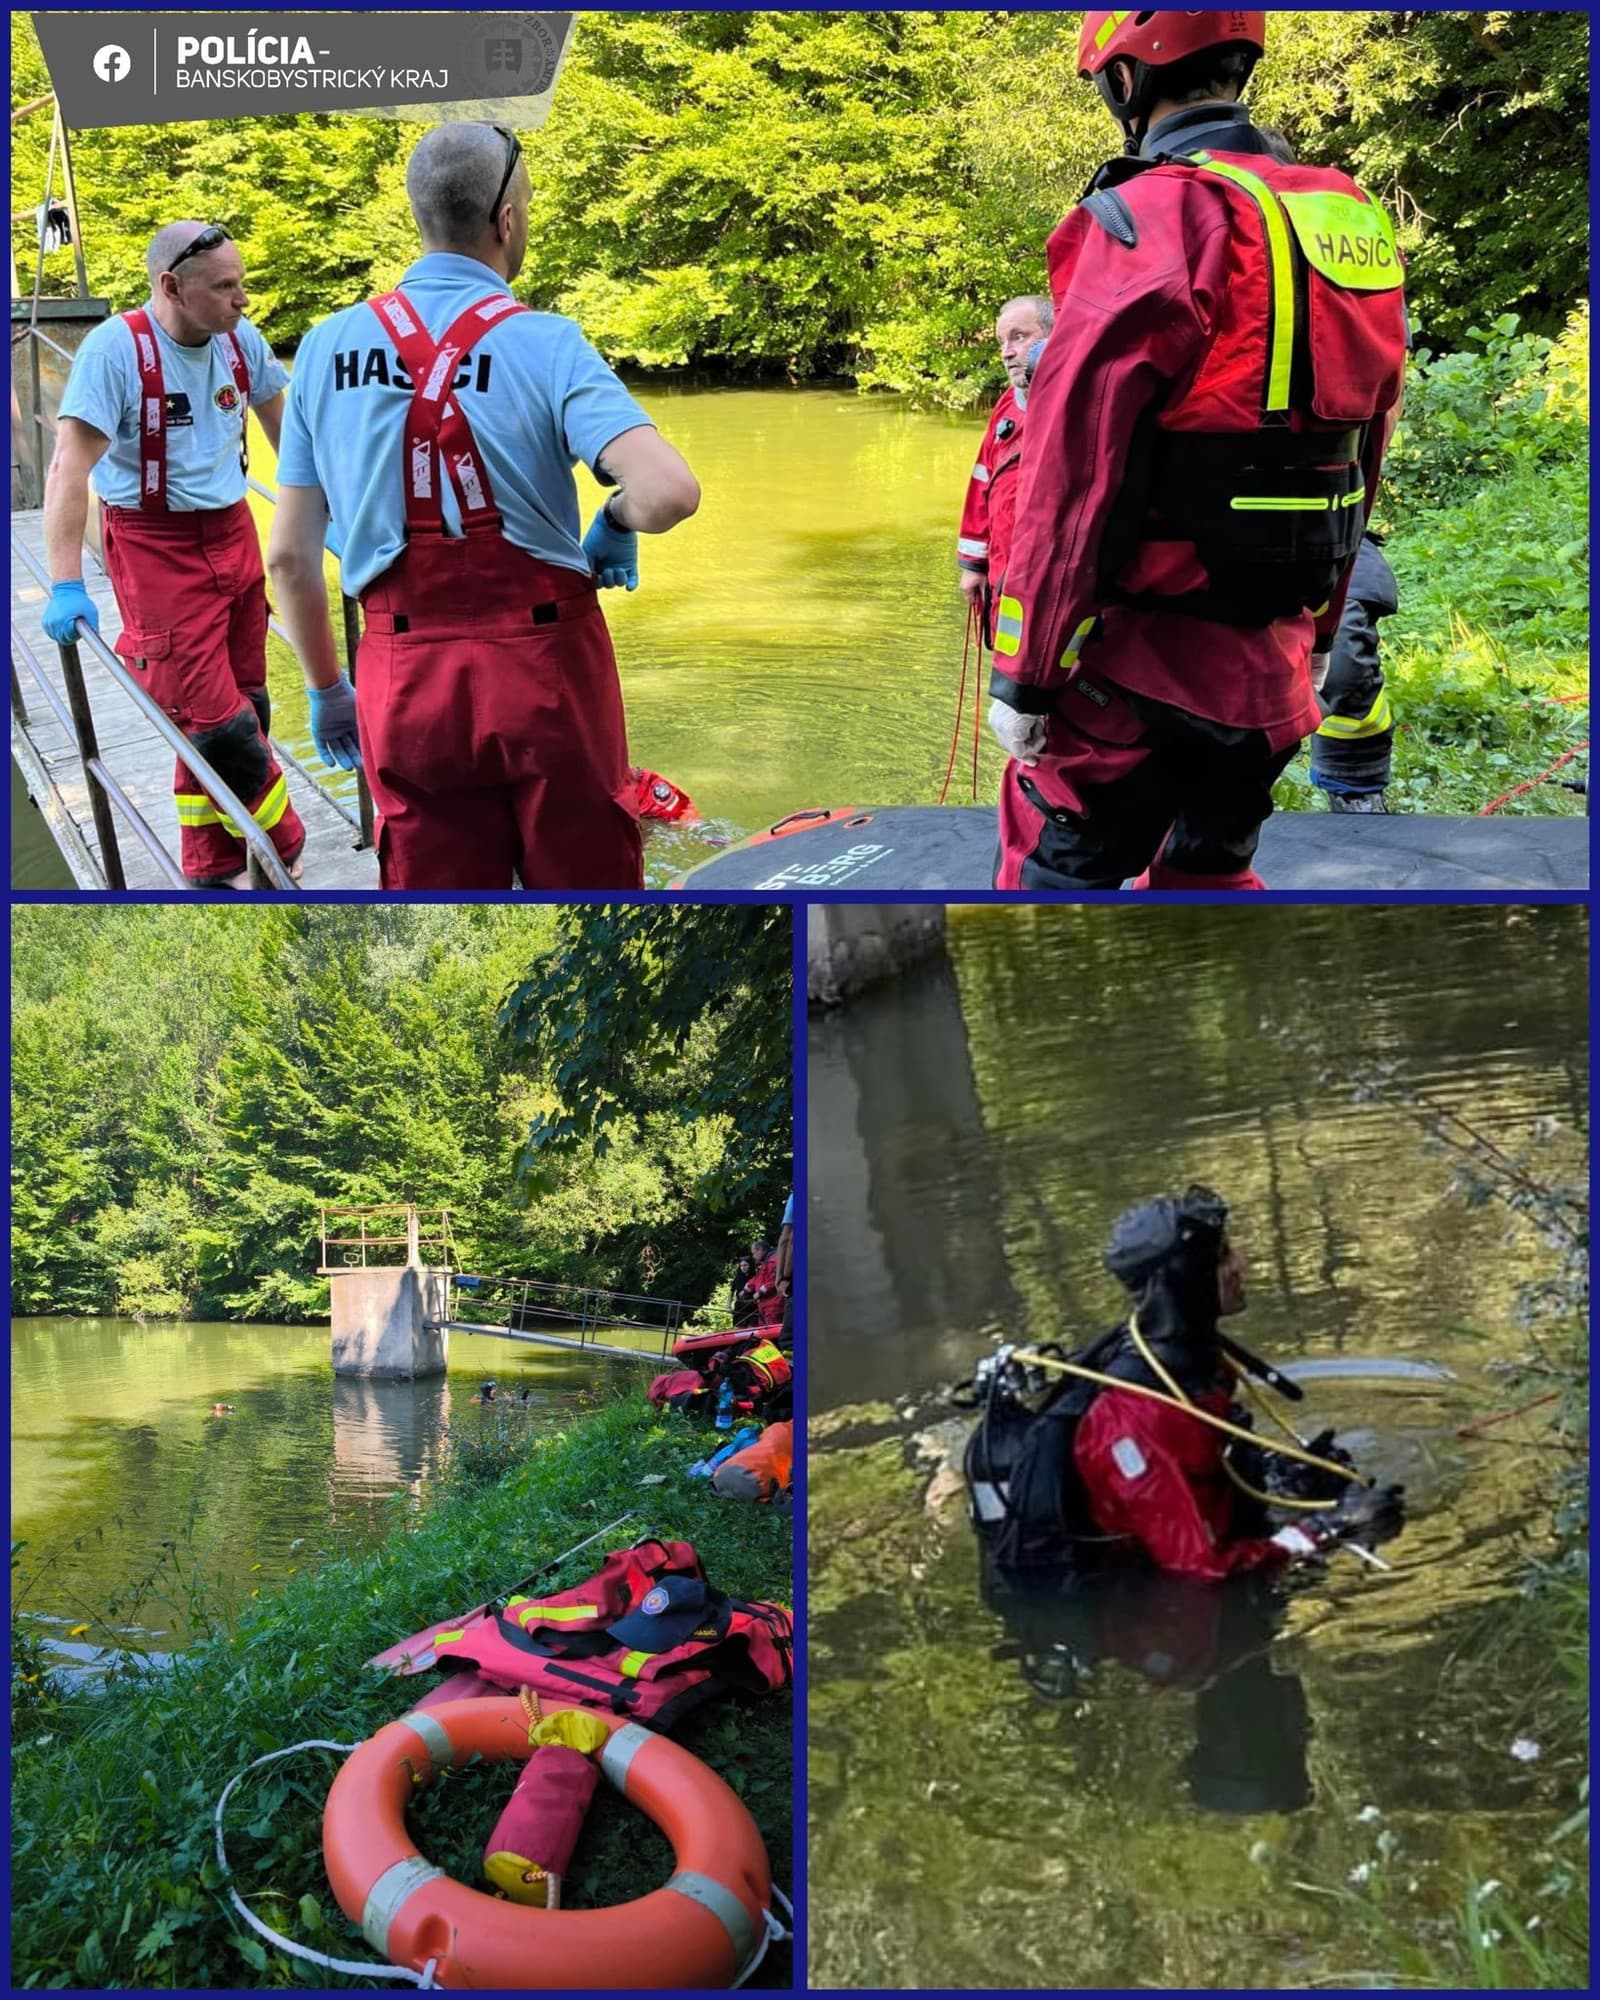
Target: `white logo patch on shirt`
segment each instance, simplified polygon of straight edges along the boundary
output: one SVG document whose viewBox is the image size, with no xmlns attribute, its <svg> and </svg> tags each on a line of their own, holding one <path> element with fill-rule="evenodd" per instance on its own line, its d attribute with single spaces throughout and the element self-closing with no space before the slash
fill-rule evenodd
<svg viewBox="0 0 1600 2000">
<path fill-rule="evenodd" d="M 1147 1462 L 1137 1443 L 1130 1437 L 1124 1437 L 1117 1440 L 1112 1447 L 1112 1459 L 1125 1479 L 1136 1480 L 1147 1471 Z"/>
</svg>

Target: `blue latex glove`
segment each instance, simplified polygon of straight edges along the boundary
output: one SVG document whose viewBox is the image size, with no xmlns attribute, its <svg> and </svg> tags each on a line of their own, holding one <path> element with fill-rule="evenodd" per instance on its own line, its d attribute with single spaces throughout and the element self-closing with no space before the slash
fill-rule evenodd
<svg viewBox="0 0 1600 2000">
<path fill-rule="evenodd" d="M 583 551 L 601 588 L 626 587 L 630 592 L 638 586 L 638 538 L 635 532 L 614 527 L 607 519 L 603 507 L 593 519 L 582 543 Z"/>
<path fill-rule="evenodd" d="M 43 616 L 44 628 L 51 639 L 60 645 L 76 641 L 76 619 L 83 616 L 93 632 L 100 632 L 98 610 L 81 580 L 53 583 L 49 601 Z"/>
<path fill-rule="evenodd" d="M 355 689 L 347 677 L 341 674 L 336 682 L 325 688 L 309 690 L 311 734 L 315 746 L 325 766 L 348 771 L 361 768 L 362 760 L 359 746 Z"/>
</svg>

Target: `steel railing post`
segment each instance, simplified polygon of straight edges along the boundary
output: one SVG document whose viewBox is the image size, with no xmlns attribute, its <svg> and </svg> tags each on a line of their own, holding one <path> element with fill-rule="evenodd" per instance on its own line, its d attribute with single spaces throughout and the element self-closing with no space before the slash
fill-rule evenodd
<svg viewBox="0 0 1600 2000">
<path fill-rule="evenodd" d="M 83 766 L 100 853 L 101 865 L 109 890 L 125 891 L 126 885 L 110 801 L 96 775 L 88 766 L 100 756 L 77 643 L 72 641 L 59 646 L 63 675 L 80 762 Z"/>
<path fill-rule="evenodd" d="M 353 686 L 356 680 L 357 655 L 362 634 L 358 602 L 341 591 L 347 674 Z M 364 770 L 359 767 L 356 773 L 360 827 L 358 850 L 371 849 L 375 836 L 374 806 Z"/>
<path fill-rule="evenodd" d="M 47 472 L 46 455 L 47 429 L 42 410 L 42 365 L 39 339 L 31 328 L 28 343 L 32 442 L 31 451 L 34 491 L 30 498 L 33 505 L 43 507 Z"/>
</svg>

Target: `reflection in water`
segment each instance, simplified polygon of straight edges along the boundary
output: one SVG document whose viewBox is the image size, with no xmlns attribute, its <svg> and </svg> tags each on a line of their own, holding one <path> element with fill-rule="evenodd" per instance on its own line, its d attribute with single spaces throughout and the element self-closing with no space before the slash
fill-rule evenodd
<svg viewBox="0 0 1600 2000">
<path fill-rule="evenodd" d="M 11 878 L 13 888 L 73 890 L 76 882 L 39 810 L 32 804 L 21 772 L 13 758 L 11 765 Z M 28 692 L 33 693 L 31 681 Z"/>
<path fill-rule="evenodd" d="M 331 1483 L 335 1491 L 354 1486 L 374 1491 L 419 1490 L 424 1474 L 435 1469 L 436 1456 L 449 1422 L 450 1398 L 448 1375 L 413 1381 L 379 1381 L 340 1376 L 332 1377 L 333 1466 Z"/>
<path fill-rule="evenodd" d="M 814 1240 L 827 1247 L 821 1325 L 850 1330 L 851 1337 L 818 1341 L 809 1361 L 811 1407 L 890 1397 L 925 1378 L 936 1328 L 969 1329 L 1009 1318 L 1017 1311 L 999 1226 L 1000 1183 L 988 1148 L 955 974 L 941 958 L 896 987 L 892 1017 L 869 1006 L 829 1016 L 813 1037 L 808 1095 L 827 1115 L 813 1120 L 811 1217 Z M 969 1350 L 963 1345 L 934 1351 L 944 1372 L 960 1371 Z"/>
<path fill-rule="evenodd" d="M 1398 1097 L 1416 1089 L 1560 1177 L 1574 1167 L 1588 1093 L 1585 914 L 1568 908 L 1144 908 L 955 911 L 947 966 L 911 976 L 811 1028 L 809 1619 L 812 1957 L 816 1984 L 1225 1987 L 1347 1982 L 1353 1965 L 1334 1899 L 1306 1896 L 1295 1882 L 1344 1886 L 1382 1833 L 1398 1844 L 1395 1889 L 1408 1928 L 1437 1916 L 1464 1870 L 1527 1866 L 1580 1775 L 1510 1755 L 1546 1662 L 1529 1658 L 1506 1611 L 1545 1521 L 1541 1455 L 1456 1434 L 1506 1401 L 1492 1364 L 1520 1353 L 1515 1297 L 1546 1253 L 1501 1207 L 1466 1204 Z M 1082 1340 L 1113 1322 L 1122 1302 L 1099 1257 L 1110 1222 L 1133 1198 L 1200 1178 L 1226 1194 L 1252 1270 L 1241 1339 L 1268 1357 L 1398 1354 L 1445 1363 L 1453 1384 L 1315 1383 L 1301 1425 L 1333 1424 L 1367 1470 L 1407 1482 L 1412 1519 L 1381 1576 L 1344 1557 L 1272 1594 L 1167 1592 L 1027 1605 L 986 1600 L 954 1473 L 967 1420 L 941 1423 L 936 1391 L 965 1374 L 992 1338 Z M 1358 1102 L 1341 1082 L 1378 1061 L 1396 1065 L 1394 1086 Z M 1276 1030 L 1324 1043 L 1335 1078 Z"/>
<path fill-rule="evenodd" d="M 1286 1605 L 1282 1583 L 1250 1573 L 1213 1585 L 1157 1572 L 1133 1572 L 1061 1579 L 1053 1587 L 1041 1578 L 1019 1579 L 984 1565 L 983 1598 L 1004 1624 L 1006 1638 L 994 1648 L 996 1660 L 1013 1661 L 1035 1695 L 1048 1703 L 1117 1698 L 1116 1663 L 1158 1688 L 1194 1692 L 1194 1743 L 1181 1768 L 1189 1797 L 1198 1808 L 1224 1814 L 1293 1813 L 1312 1802 L 1307 1757 L 1311 1726 L 1300 1676 L 1274 1671 L 1269 1649 Z"/>
<path fill-rule="evenodd" d="M 55 1318 L 16 1319 L 12 1327 L 12 1535 L 24 1540 L 25 1610 L 46 1622 L 68 1656 L 82 1656 L 88 1644 L 66 1641 L 72 1626 L 90 1621 L 88 1640 L 104 1636 L 106 1618 L 164 1652 L 187 1643 L 199 1597 L 263 1592 L 325 1552 L 370 1546 L 394 1527 L 397 1495 L 414 1495 L 443 1469 L 452 1436 L 507 1422 L 535 1430 L 559 1421 L 597 1388 L 636 1385 L 641 1366 L 579 1358 L 476 1336 L 452 1335 L 449 1374 L 419 1382 L 365 1382 L 332 1376 L 328 1328 Z M 537 1400 L 508 1414 L 475 1406 L 472 1395 L 486 1375 Z"/>
</svg>

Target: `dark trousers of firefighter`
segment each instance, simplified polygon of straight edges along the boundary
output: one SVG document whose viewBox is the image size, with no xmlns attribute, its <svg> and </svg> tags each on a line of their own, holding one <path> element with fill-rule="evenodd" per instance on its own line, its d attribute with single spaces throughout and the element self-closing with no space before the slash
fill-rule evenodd
<svg viewBox="0 0 1600 2000">
<path fill-rule="evenodd" d="M 1386 691 L 1378 631 L 1379 612 L 1352 597 L 1348 603 L 1317 693 L 1324 720 L 1311 742 L 1310 776 L 1313 784 L 1331 793 L 1351 795 L 1382 791 L 1391 780 L 1394 737 L 1393 713 Z"/>
<path fill-rule="evenodd" d="M 996 888 L 1047 890 L 1115 889 L 1148 868 L 1150 888 L 1260 888 L 1251 866 L 1261 827 L 1272 811 L 1271 789 L 1298 749 L 1298 740 L 1275 746 L 1265 731 L 1227 727 L 1079 674 L 1065 689 L 1049 722 L 1047 747 L 1036 766 L 1008 763 L 1002 783 Z"/>
<path fill-rule="evenodd" d="M 104 559 L 124 625 L 115 648 L 159 704 L 243 802 L 287 865 L 300 854 L 306 834 L 267 741 L 266 645 L 268 606 L 258 534 L 248 506 L 243 499 L 230 508 L 200 512 L 159 512 L 102 507 Z M 186 878 L 198 885 L 225 881 L 245 870 L 247 852 L 239 832 L 179 759 L 172 782 L 180 826 L 180 864 Z"/>
<path fill-rule="evenodd" d="M 593 582 L 586 574 L 539 562 L 494 532 L 463 537 L 413 537 L 396 563 L 363 593 L 365 624 L 357 672 L 359 730 L 369 784 L 379 816 L 378 847 L 382 886 L 391 889 L 506 889 L 517 879 L 527 889 L 628 889 L 642 885 L 642 840 L 632 798 L 620 685 L 612 647 Z"/>
</svg>

